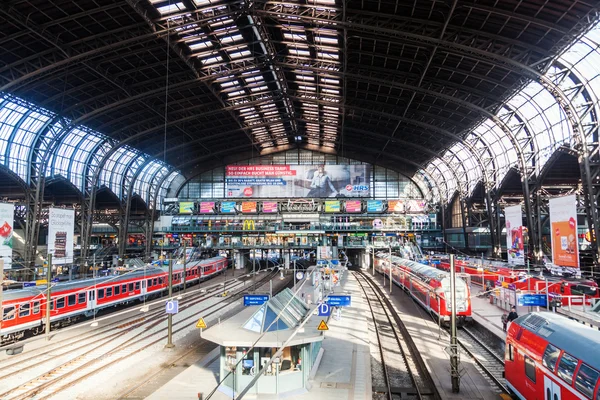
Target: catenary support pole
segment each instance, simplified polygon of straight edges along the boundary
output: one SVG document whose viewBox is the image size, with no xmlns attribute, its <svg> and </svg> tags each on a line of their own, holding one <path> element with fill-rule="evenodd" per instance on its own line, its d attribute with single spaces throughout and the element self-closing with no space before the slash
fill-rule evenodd
<svg viewBox="0 0 600 400">
<path fill-rule="evenodd" d="M 187 275 L 186 267 L 187 257 L 187 253 L 186 246 L 187 242 L 184 238 L 183 247 L 183 293 L 187 292 L 186 291 L 186 273 Z"/>
<path fill-rule="evenodd" d="M 168 264 L 168 268 L 169 274 L 168 278 L 169 288 L 169 294 L 168 292 L 169 301 L 172 301 L 172 294 L 173 284 L 172 280 L 173 276 L 173 265 L 172 258 L 170 258 Z M 175 347 L 174 346 L 172 342 L 172 315 L 170 312 L 168 315 L 168 341 L 166 346 L 164 347 L 169 348 Z"/>
<path fill-rule="evenodd" d="M 450 254 L 450 274 L 451 296 L 451 369 L 452 392 L 457 393 L 460 391 L 460 380 L 459 365 L 457 341 L 456 309 L 456 273 L 455 268 L 454 255 Z"/>
<path fill-rule="evenodd" d="M 390 245 L 389 252 L 389 276 L 390 290 L 390 294 L 392 294 L 392 255 L 392 249 Z"/>
<path fill-rule="evenodd" d="M 52 266 L 52 254 L 48 254 L 47 261 L 48 264 L 46 277 L 47 279 L 46 286 L 47 284 L 46 297 L 46 321 L 45 328 L 46 340 L 50 339 L 49 335 L 50 331 L 50 323 L 51 289 L 51 282 L 52 276 L 51 278 Z"/>
</svg>

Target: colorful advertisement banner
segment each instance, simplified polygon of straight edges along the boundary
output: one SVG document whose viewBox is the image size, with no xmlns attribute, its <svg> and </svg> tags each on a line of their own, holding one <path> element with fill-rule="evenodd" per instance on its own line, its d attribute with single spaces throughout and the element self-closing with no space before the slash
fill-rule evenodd
<svg viewBox="0 0 600 400">
<path fill-rule="evenodd" d="M 347 197 L 370 197 L 370 189 L 371 166 L 367 165 L 228 165 L 226 169 L 225 181 L 226 185 L 226 196 L 235 198 L 242 197 L 263 198 L 267 197 L 306 198 L 319 198 L 334 197 L 341 194 Z"/>
<path fill-rule="evenodd" d="M 236 213 L 235 206 L 236 206 L 236 202 L 232 202 L 229 201 L 225 202 L 221 202 L 221 213 Z"/>
<path fill-rule="evenodd" d="M 266 201 L 262 203 L 262 212 L 265 213 L 277 213 L 278 211 L 278 202 Z"/>
<path fill-rule="evenodd" d="M 524 230 L 522 224 L 522 210 L 520 205 L 505 208 L 506 234 L 507 245 L 508 263 L 511 265 L 525 265 L 524 244 L 524 236 L 523 238 Z"/>
<path fill-rule="evenodd" d="M 12 260 L 13 238 L 14 204 L 0 203 L 0 258 L 4 259 L 4 269 L 11 269 Z"/>
<path fill-rule="evenodd" d="M 362 202 L 359 200 L 349 200 L 345 202 L 345 208 L 346 212 L 351 213 L 360 213 L 362 210 Z"/>
<path fill-rule="evenodd" d="M 257 211 L 257 202 L 242 202 L 241 205 L 241 212 L 244 213 L 256 213 Z"/>
<path fill-rule="evenodd" d="M 367 203 L 367 211 L 368 213 L 377 212 L 383 212 L 384 206 L 383 201 L 379 200 L 368 200 Z"/>
<path fill-rule="evenodd" d="M 194 202 L 180 202 L 179 205 L 179 213 L 182 214 L 193 214 L 194 210 Z"/>
<path fill-rule="evenodd" d="M 426 200 L 422 199 L 407 199 L 409 200 L 405 200 L 405 212 L 410 213 L 422 213 L 426 210 L 427 204 Z"/>
<path fill-rule="evenodd" d="M 405 207 L 404 200 L 388 200 L 388 212 L 397 213 L 404 213 L 405 211 Z"/>
<path fill-rule="evenodd" d="M 340 201 L 325 201 L 325 212 L 340 212 Z"/>
<path fill-rule="evenodd" d="M 214 213 L 215 202 L 201 202 L 200 205 L 200 213 L 203 214 L 210 214 Z"/>
<path fill-rule="evenodd" d="M 52 254 L 52 265 L 61 265 L 73 263 L 74 231 L 74 222 L 75 214 L 74 210 L 53 208 L 49 208 L 49 215 L 48 238 L 48 254 Z"/>
<path fill-rule="evenodd" d="M 553 263 L 558 266 L 569 267 L 573 269 L 571 272 L 578 276 L 580 275 L 579 266 L 577 227 L 576 199 L 575 195 L 554 198 L 549 200 L 550 212 L 551 234 L 551 240 Z"/>
</svg>

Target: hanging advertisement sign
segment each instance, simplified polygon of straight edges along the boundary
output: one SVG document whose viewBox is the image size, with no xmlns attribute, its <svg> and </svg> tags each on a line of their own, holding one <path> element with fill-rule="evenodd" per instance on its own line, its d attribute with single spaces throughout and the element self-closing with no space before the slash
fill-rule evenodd
<svg viewBox="0 0 600 400">
<path fill-rule="evenodd" d="M 244 213 L 256 213 L 257 211 L 257 202 L 242 202 L 241 205 L 241 212 Z"/>
<path fill-rule="evenodd" d="M 201 202 L 200 205 L 200 213 L 203 214 L 210 214 L 214 213 L 215 202 Z"/>
<path fill-rule="evenodd" d="M 405 212 L 410 213 L 423 213 L 425 210 L 427 206 L 427 202 L 423 199 L 409 199 L 405 201 Z"/>
<path fill-rule="evenodd" d="M 74 210 L 53 208 L 49 208 L 49 215 L 48 238 L 48 253 L 52 255 L 52 265 L 61 265 L 73 263 L 74 231 L 74 220 L 75 214 Z"/>
<path fill-rule="evenodd" d="M 179 205 L 179 213 L 182 214 L 193 214 L 194 210 L 194 202 L 180 202 Z"/>
<path fill-rule="evenodd" d="M 506 234 L 508 262 L 511 265 L 525 265 L 523 229 L 522 220 L 522 212 L 521 205 L 505 207 Z"/>
<path fill-rule="evenodd" d="M 359 200 L 349 200 L 345 202 L 345 206 L 346 212 L 351 213 L 360 213 L 362 210 L 362 202 Z"/>
<path fill-rule="evenodd" d="M 576 195 L 572 195 L 555 198 L 549 200 L 551 229 L 551 241 L 553 260 L 553 264 L 558 266 L 569 267 L 573 269 L 571 272 L 578 276 L 580 275 L 579 264 L 577 229 Z"/>
<path fill-rule="evenodd" d="M 325 201 L 325 212 L 340 212 L 340 201 Z"/>
<path fill-rule="evenodd" d="M 397 213 L 401 213 L 405 212 L 405 209 L 404 200 L 389 200 L 388 203 L 388 212 Z"/>
<path fill-rule="evenodd" d="M 273 201 L 266 201 L 262 203 L 262 212 L 265 213 L 277 213 L 278 211 L 278 203 Z"/>
<path fill-rule="evenodd" d="M 368 200 L 367 203 L 367 211 L 368 213 L 375 212 L 383 212 L 384 204 L 383 206 L 383 201 L 379 200 Z"/>
<path fill-rule="evenodd" d="M 236 202 L 232 202 L 229 201 L 225 202 L 221 202 L 221 213 L 229 214 L 234 213 L 236 213 L 235 206 L 236 206 Z"/>
<path fill-rule="evenodd" d="M 4 260 L 4 269 L 11 269 L 12 260 L 13 238 L 14 204 L 0 203 L 0 258 Z"/>
<path fill-rule="evenodd" d="M 242 197 L 263 198 L 273 197 L 300 198 L 304 197 L 313 198 L 319 198 L 334 197 L 339 194 L 348 197 L 368 197 L 370 193 L 370 185 L 371 169 L 370 165 L 228 165 L 226 169 L 225 181 L 227 197 Z"/>
</svg>

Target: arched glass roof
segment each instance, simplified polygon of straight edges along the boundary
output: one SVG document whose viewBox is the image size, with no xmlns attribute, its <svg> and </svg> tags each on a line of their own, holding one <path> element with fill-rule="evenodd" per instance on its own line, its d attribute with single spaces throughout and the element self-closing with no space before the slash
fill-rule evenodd
<svg viewBox="0 0 600 400">
<path fill-rule="evenodd" d="M 47 157 L 46 177 L 61 175 L 67 179 L 83 193 L 90 187 L 91 177 L 105 154 L 117 143 L 107 136 L 81 126 L 72 128 L 68 121 L 59 119 L 55 114 L 37 107 L 20 99 L 7 94 L 0 97 L 0 163 L 15 173 L 26 183 L 30 183 L 30 162 L 41 163 Z M 144 167 L 134 183 L 134 189 L 147 203 L 152 192 L 150 187 L 156 184 L 170 169 L 162 162 L 150 159 L 148 155 L 124 145 L 114 152 L 105 164 L 100 174 L 100 183 L 107 186 L 122 199 L 127 194 L 123 184 L 132 178 L 139 167 Z M 171 172 L 170 182 L 178 176 L 179 172 Z M 36 145 L 41 151 L 33 152 Z M 50 148 L 52 154 L 46 154 Z"/>
</svg>

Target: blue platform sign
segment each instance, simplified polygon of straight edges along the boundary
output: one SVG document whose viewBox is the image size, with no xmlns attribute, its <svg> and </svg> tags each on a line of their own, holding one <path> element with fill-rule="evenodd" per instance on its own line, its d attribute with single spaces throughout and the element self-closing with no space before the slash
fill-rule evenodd
<svg viewBox="0 0 600 400">
<path fill-rule="evenodd" d="M 247 294 L 245 295 L 244 296 L 244 306 L 252 306 L 261 305 L 263 304 L 269 300 L 269 295 L 257 295 Z"/>
<path fill-rule="evenodd" d="M 547 299 L 546 294 L 523 294 L 517 297 L 518 305 L 523 306 L 536 306 L 547 307 Z"/>
<path fill-rule="evenodd" d="M 24 282 L 23 285 L 24 288 L 28 287 L 32 287 L 36 286 L 36 282 L 34 281 L 32 282 Z"/>
<path fill-rule="evenodd" d="M 351 306 L 351 296 L 337 295 L 331 295 L 326 298 L 326 301 L 329 306 L 344 307 Z"/>
<path fill-rule="evenodd" d="M 329 316 L 331 311 L 331 308 L 329 304 L 325 303 L 321 303 L 318 308 L 319 316 Z"/>
<path fill-rule="evenodd" d="M 169 314 L 177 314 L 178 312 L 178 301 L 176 300 L 171 300 L 166 303 L 166 313 Z"/>
</svg>

